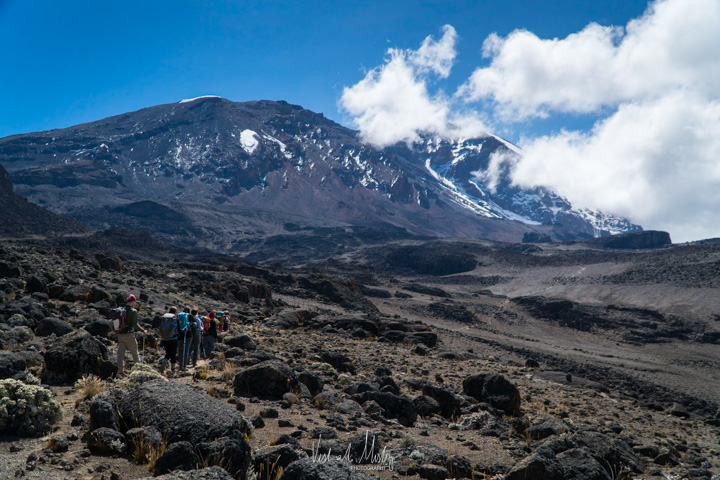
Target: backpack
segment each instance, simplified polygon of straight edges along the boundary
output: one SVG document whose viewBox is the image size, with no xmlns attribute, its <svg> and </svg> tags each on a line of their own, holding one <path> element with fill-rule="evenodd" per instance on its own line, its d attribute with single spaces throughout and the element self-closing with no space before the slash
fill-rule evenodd
<svg viewBox="0 0 720 480">
<path fill-rule="evenodd" d="M 112 309 L 110 314 L 110 318 L 113 322 L 112 326 L 114 331 L 118 333 L 131 333 L 132 328 L 127 322 L 127 315 L 126 308 L 122 307 Z"/>
<path fill-rule="evenodd" d="M 212 324 L 212 319 L 208 316 L 207 316 L 203 318 L 203 334 L 209 334 Z"/>
<path fill-rule="evenodd" d="M 182 312 L 177 315 L 177 324 L 178 332 L 181 333 L 187 333 L 189 328 L 188 318 L 188 314 L 184 312 Z"/>
<path fill-rule="evenodd" d="M 171 338 L 176 337 L 177 325 L 177 321 L 175 316 L 164 316 L 158 328 L 158 333 L 161 339 L 167 339 Z"/>
<path fill-rule="evenodd" d="M 192 336 L 196 336 L 201 328 L 198 324 L 198 321 L 195 316 L 189 314 L 188 318 L 189 328 L 188 326 L 188 331 Z"/>
</svg>

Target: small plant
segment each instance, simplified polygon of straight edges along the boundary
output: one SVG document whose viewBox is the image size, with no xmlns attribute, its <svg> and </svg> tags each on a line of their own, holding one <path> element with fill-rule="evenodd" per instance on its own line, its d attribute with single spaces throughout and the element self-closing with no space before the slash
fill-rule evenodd
<svg viewBox="0 0 720 480">
<path fill-rule="evenodd" d="M 225 362 L 220 370 L 221 372 L 221 378 L 225 381 L 229 383 L 233 383 L 236 373 L 236 367 L 231 363 Z"/>
<path fill-rule="evenodd" d="M 193 376 L 195 377 L 193 378 L 205 380 L 208 378 L 209 374 L 209 370 L 207 366 L 201 366 L 201 367 L 197 369 Z"/>
<path fill-rule="evenodd" d="M 271 465 L 268 458 L 265 463 L 260 465 L 259 473 L 257 471 L 257 480 L 278 480 L 283 476 L 284 470 L 282 467 L 277 465 L 277 464 L 280 459 L 279 456 Z"/>
<path fill-rule="evenodd" d="M 402 444 L 403 448 L 412 448 L 415 446 L 416 442 L 414 438 L 413 439 L 410 435 L 406 435 L 404 436 Z"/>
<path fill-rule="evenodd" d="M 102 392 L 106 389 L 104 381 L 96 375 L 90 374 L 91 375 L 86 375 L 76 381 L 74 385 L 81 395 L 82 400 L 87 400 Z"/>
<path fill-rule="evenodd" d="M 319 395 L 314 398 L 314 403 L 317 409 L 323 410 L 326 407 L 325 398 Z"/>
</svg>

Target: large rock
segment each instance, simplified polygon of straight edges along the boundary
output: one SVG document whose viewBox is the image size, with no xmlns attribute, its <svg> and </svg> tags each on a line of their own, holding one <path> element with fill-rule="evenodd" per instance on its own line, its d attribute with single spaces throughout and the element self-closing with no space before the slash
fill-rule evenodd
<svg viewBox="0 0 720 480">
<path fill-rule="evenodd" d="M 117 366 L 109 359 L 110 355 L 107 347 L 83 329 L 60 338 L 44 355 L 46 365 L 42 375 L 44 380 L 51 383 L 72 383 L 88 374 L 94 374 L 103 379 L 109 378 L 117 372 Z"/>
<path fill-rule="evenodd" d="M 179 470 L 186 471 L 196 469 L 200 463 L 200 458 L 193 444 L 187 441 L 179 441 L 169 445 L 156 461 L 154 467 L 155 474 L 165 474 Z"/>
<path fill-rule="evenodd" d="M 110 428 L 103 427 L 92 431 L 88 437 L 87 446 L 93 453 L 104 454 L 124 454 L 126 450 L 125 436 L 115 430 Z"/>
<path fill-rule="evenodd" d="M 121 431 L 147 426 L 153 426 L 162 432 L 168 443 L 180 441 L 188 441 L 196 445 L 206 442 L 211 442 L 226 437 L 245 443 L 245 434 L 250 432 L 249 422 L 233 407 L 202 392 L 180 383 L 163 381 L 148 382 L 128 391 L 116 391 L 115 403 L 121 420 Z"/>
<path fill-rule="evenodd" d="M 17 374 L 26 370 L 27 364 L 24 357 L 18 353 L 4 351 L 0 351 L 0 379 L 11 378 Z"/>
<path fill-rule="evenodd" d="M 60 319 L 53 317 L 49 317 L 42 320 L 35 330 L 35 335 L 43 337 L 54 334 L 59 337 L 63 336 L 72 332 L 75 330 L 69 323 Z"/>
<path fill-rule="evenodd" d="M 199 470 L 186 471 L 180 471 L 169 474 L 152 477 L 145 477 L 139 480 L 233 480 L 233 478 L 223 469 L 217 466 L 213 466 Z"/>
<path fill-rule="evenodd" d="M 246 397 L 257 397 L 276 400 L 280 400 L 285 393 L 289 392 L 298 387 L 298 382 L 294 371 L 282 362 L 277 360 L 268 360 L 240 371 L 236 375 L 234 381 L 234 389 L 236 395 Z"/>
<path fill-rule="evenodd" d="M 198 447 L 199 454 L 203 461 L 207 465 L 216 465 L 222 467 L 227 471 L 235 478 L 239 478 L 244 477 L 251 461 L 251 449 L 246 441 L 242 441 L 232 438 L 225 437 L 208 442 L 201 443 Z"/>
<path fill-rule="evenodd" d="M 510 471 L 504 479 L 509 480 L 524 480 L 530 478 L 541 480 L 574 480 L 580 478 L 591 480 L 609 480 L 615 477 L 617 472 L 627 469 L 635 473 L 642 473 L 644 469 L 644 464 L 632 451 L 626 443 L 597 432 L 585 431 L 575 434 L 549 440 L 539 446 L 533 454 L 520 461 Z"/>
<path fill-rule="evenodd" d="M 303 450 L 294 448 L 290 445 L 284 443 L 283 445 L 269 446 L 256 450 L 253 455 L 253 463 L 255 472 L 262 478 L 272 478 L 272 474 L 280 468 L 285 469 L 293 462 L 309 457 Z M 338 450 L 337 454 L 341 453 Z"/>
<path fill-rule="evenodd" d="M 509 415 L 520 416 L 520 410 L 521 400 L 519 391 L 516 386 L 502 375 L 488 374 L 478 374 L 466 378 L 463 382 L 463 392 L 468 395 L 480 401 L 487 403 Z"/>
<path fill-rule="evenodd" d="M 371 480 L 371 477 L 359 470 L 355 469 L 347 462 L 333 458 L 327 459 L 327 461 L 308 458 L 291 463 L 285 471 L 282 477 L 283 480 Z"/>
<path fill-rule="evenodd" d="M 460 398 L 448 389 L 435 385 L 428 384 L 423 386 L 422 390 L 423 394 L 436 400 L 440 407 L 440 414 L 446 418 L 452 418 L 459 415 L 462 402 L 461 398 Z"/>
</svg>

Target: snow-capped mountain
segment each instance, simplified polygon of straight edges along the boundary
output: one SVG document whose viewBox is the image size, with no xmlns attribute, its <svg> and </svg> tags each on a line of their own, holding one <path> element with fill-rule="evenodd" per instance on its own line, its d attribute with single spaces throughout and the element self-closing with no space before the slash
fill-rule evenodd
<svg viewBox="0 0 720 480">
<path fill-rule="evenodd" d="M 452 141 L 429 137 L 411 146 L 400 145 L 380 150 L 361 142 L 357 133 L 308 110 L 282 102 L 261 101 L 237 103 L 217 97 L 200 97 L 172 104 L 156 106 L 71 128 L 0 138 L 0 163 L 8 170 L 18 193 L 56 212 L 74 216 L 93 229 L 116 225 L 148 230 L 164 238 L 231 250 L 234 240 L 291 232 L 306 228 L 349 225 L 405 230 L 416 234 L 459 237 L 479 237 L 518 242 L 526 232 L 540 232 L 562 239 L 622 233 L 640 229 L 625 220 L 594 212 L 574 210 L 568 201 L 545 189 L 526 190 L 511 185 L 507 172 L 498 172 L 489 183 L 490 156 L 495 152 L 512 152 L 515 147 L 494 136 Z"/>
</svg>

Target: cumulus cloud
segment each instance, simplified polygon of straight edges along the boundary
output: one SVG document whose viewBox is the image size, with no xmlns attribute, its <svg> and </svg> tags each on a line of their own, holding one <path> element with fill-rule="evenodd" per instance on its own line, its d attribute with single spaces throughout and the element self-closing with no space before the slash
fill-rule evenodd
<svg viewBox="0 0 720 480">
<path fill-rule="evenodd" d="M 463 85 L 450 96 L 428 93 L 429 78 L 447 78 L 455 58 L 456 32 L 448 25 L 439 41 L 428 37 L 417 51 L 390 50 L 386 64 L 370 72 L 359 84 L 345 89 L 341 104 L 354 119 L 366 139 L 380 146 L 417 139 L 418 132 L 436 133 L 450 137 L 479 131 L 483 124 L 479 118 L 492 120 L 496 128 L 522 128 L 534 119 L 557 115 L 592 114 L 599 119 L 590 131 L 564 131 L 539 138 L 527 135 L 519 141 L 525 155 L 494 158 L 485 176 L 490 186 L 498 172 L 509 171 L 515 183 L 524 186 L 546 186 L 567 197 L 575 205 L 624 216 L 646 228 L 669 230 L 675 242 L 720 236 L 720 58 L 715 47 L 720 44 L 720 2 L 716 0 L 656 0 L 643 15 L 624 26 L 590 25 L 564 38 L 543 39 L 526 30 L 516 30 L 504 38 L 492 33 L 482 45 L 487 64 L 476 69 Z M 458 105 L 473 106 L 477 112 L 463 115 L 471 120 L 472 128 L 463 132 L 447 126 L 460 116 Z"/>
<path fill-rule="evenodd" d="M 508 162 L 515 183 L 524 186 L 547 186 L 566 196 L 573 204 L 625 216 L 647 228 L 669 230 L 676 241 L 720 236 L 720 60 L 711 45 L 720 45 L 720 3 L 715 0 L 663 0 L 650 5 L 646 13 L 623 28 L 589 25 L 581 31 L 562 39 L 544 40 L 527 31 L 516 31 L 504 39 L 492 34 L 484 43 L 484 53 L 491 61 L 489 66 L 477 69 L 457 94 L 466 100 L 492 103 L 494 117 L 509 123 L 557 113 L 594 113 L 603 116 L 589 132 L 564 131 L 551 136 L 525 138 L 521 142 L 525 155 L 519 159 L 496 158 L 494 164 Z"/>
<path fill-rule="evenodd" d="M 495 114 L 506 121 L 524 120 L 530 117 L 545 116 L 552 112 L 587 113 L 626 102 L 658 98 L 678 89 L 690 90 L 697 93 L 715 95 L 720 89 L 720 57 L 712 46 L 720 44 L 720 3 L 716 0 L 664 0 L 652 4 L 643 16 L 628 23 L 626 27 L 605 27 L 592 23 L 579 32 L 562 39 L 542 39 L 525 30 L 515 31 L 505 38 L 490 34 L 483 47 L 484 56 L 491 59 L 490 66 L 477 69 L 457 94 L 469 101 L 487 100 L 494 102 Z"/>
<path fill-rule="evenodd" d="M 418 50 L 389 49 L 385 64 L 368 72 L 364 79 L 352 87 L 345 87 L 340 100 L 340 107 L 352 117 L 364 140 L 377 146 L 382 147 L 401 142 L 414 142 L 420 139 L 420 134 L 439 134 L 443 136 L 477 134 L 485 130 L 478 114 L 461 114 L 452 104 L 452 100 L 441 92 L 430 94 L 428 84 L 434 77 L 445 78 L 449 75 L 456 55 L 455 47 L 457 36 L 455 29 L 450 25 L 443 27 L 443 36 L 439 41 L 428 35 Z"/>
</svg>

